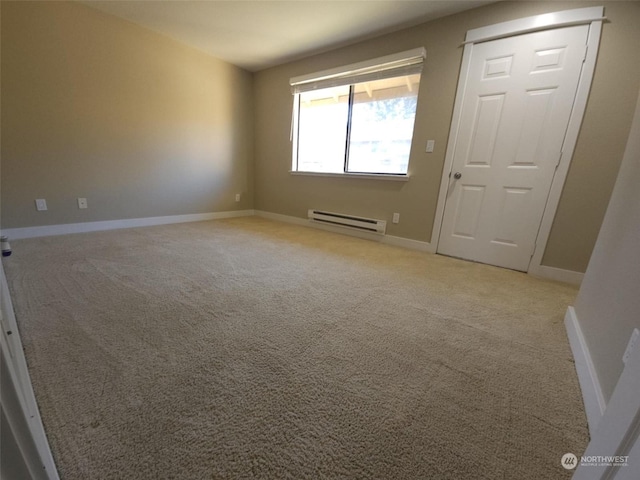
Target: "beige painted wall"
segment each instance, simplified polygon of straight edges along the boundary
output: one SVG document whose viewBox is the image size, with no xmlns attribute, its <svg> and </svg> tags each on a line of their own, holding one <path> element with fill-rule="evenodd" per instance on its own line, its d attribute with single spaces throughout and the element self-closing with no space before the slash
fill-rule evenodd
<svg viewBox="0 0 640 480">
<path fill-rule="evenodd" d="M 255 129 L 256 209 L 304 218 L 308 208 L 319 208 L 389 220 L 388 234 L 430 242 L 462 54 L 461 44 L 468 29 L 546 12 L 604 4 L 609 21 L 604 25 L 599 57 L 591 94 L 578 144 L 543 261 L 544 265 L 583 272 L 587 265 L 619 167 L 632 118 L 635 99 L 640 83 L 640 58 L 637 54 L 637 46 L 640 42 L 640 4 L 636 2 L 501 2 L 259 72 L 254 75 Z M 289 140 L 292 99 L 287 81 L 291 77 L 414 48 L 426 46 L 427 58 L 421 83 L 414 139 L 409 168 L 411 179 L 406 183 L 371 180 L 293 176 L 288 173 L 291 165 L 291 148 Z M 433 154 L 424 153 L 426 139 L 436 139 L 436 148 Z M 402 214 L 398 226 L 390 223 L 393 211 Z"/>
<path fill-rule="evenodd" d="M 634 328 L 640 328 L 640 298 L 638 294 L 640 285 L 640 98 L 638 96 L 635 117 L 618 177 L 598 238 L 575 304 L 575 312 L 591 356 L 605 400 L 609 401 L 624 367 L 622 357 Z"/>
<path fill-rule="evenodd" d="M 2 2 L 2 67 L 2 228 L 237 210 L 253 208 L 253 133 L 252 74 L 143 28 L 79 4 L 64 2 Z M 46 198 L 50 210 L 36 213 L 35 198 Z M 76 197 L 87 197 L 89 209 L 78 210 Z M 241 203 L 235 203 L 234 194 L 243 193 Z"/>
</svg>

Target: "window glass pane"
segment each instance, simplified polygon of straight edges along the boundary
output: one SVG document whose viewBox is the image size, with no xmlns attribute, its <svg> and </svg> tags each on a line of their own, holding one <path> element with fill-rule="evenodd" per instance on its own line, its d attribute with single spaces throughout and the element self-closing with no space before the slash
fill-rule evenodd
<svg viewBox="0 0 640 480">
<path fill-rule="evenodd" d="M 378 80 L 354 85 L 354 103 L 352 109 L 350 144 L 348 163 L 348 172 L 407 174 L 417 100 L 420 74 Z"/>
<path fill-rule="evenodd" d="M 345 156 L 348 115 L 349 86 L 342 86 L 301 93 L 300 97 L 300 107 L 298 121 L 298 148 L 297 167 L 298 171 L 322 172 L 343 173 Z"/>
</svg>

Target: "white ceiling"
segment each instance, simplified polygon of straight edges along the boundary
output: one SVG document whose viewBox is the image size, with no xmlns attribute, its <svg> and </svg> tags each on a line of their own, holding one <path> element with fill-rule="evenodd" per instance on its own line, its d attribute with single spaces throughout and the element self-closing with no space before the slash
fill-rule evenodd
<svg viewBox="0 0 640 480">
<path fill-rule="evenodd" d="M 130 21 L 173 38 L 216 57 L 252 71 L 256 71 L 291 60 L 431 20 L 492 2 L 473 0 L 421 0 L 417 1 L 397 0 L 308 0 L 286 1 L 264 0 L 211 0 L 207 1 L 177 0 L 152 1 L 134 0 L 115 1 L 109 0 L 83 0 L 84 4 Z"/>
</svg>

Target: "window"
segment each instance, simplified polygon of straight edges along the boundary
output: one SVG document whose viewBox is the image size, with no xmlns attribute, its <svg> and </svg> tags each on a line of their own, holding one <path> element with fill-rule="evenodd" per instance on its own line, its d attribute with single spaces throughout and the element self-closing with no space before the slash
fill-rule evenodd
<svg viewBox="0 0 640 480">
<path fill-rule="evenodd" d="M 293 155 L 292 170 L 297 172 L 407 175 L 424 49 L 399 54 L 290 80 L 294 95 L 293 132 Z"/>
</svg>

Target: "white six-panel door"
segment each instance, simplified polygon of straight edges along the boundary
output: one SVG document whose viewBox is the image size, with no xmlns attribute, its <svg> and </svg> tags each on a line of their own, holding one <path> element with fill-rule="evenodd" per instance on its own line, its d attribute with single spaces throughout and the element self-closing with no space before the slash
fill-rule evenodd
<svg viewBox="0 0 640 480">
<path fill-rule="evenodd" d="M 589 26 L 583 25 L 521 35 L 474 45 L 465 86 L 460 123 L 456 139 L 452 168 L 438 247 L 439 253 L 527 272 L 542 217 L 570 118 L 585 55 Z"/>
</svg>

